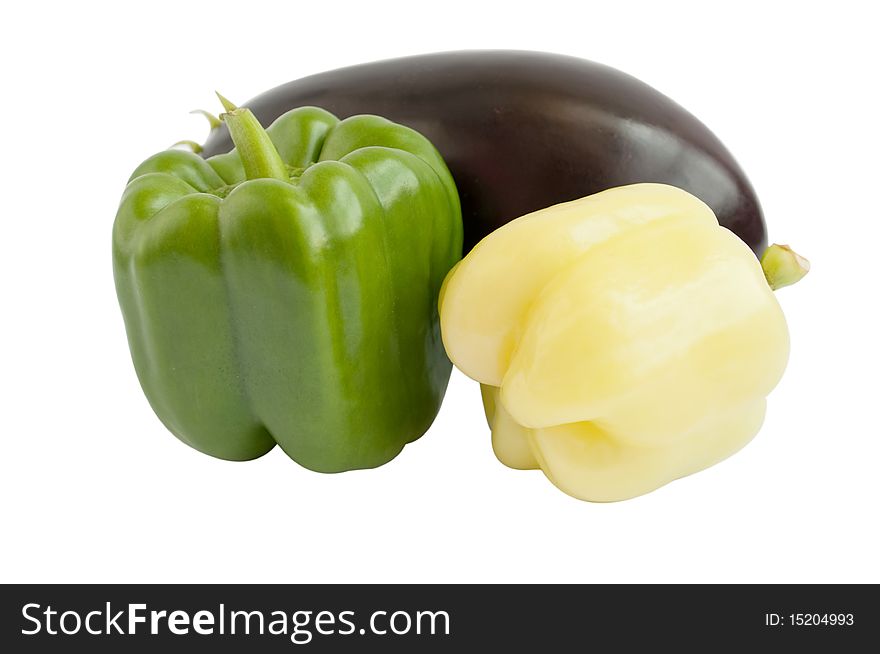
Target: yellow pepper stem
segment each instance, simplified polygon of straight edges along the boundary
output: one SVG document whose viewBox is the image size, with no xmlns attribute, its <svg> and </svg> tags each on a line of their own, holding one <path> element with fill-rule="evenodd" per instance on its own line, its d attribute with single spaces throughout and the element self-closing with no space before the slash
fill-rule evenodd
<svg viewBox="0 0 880 654">
<path fill-rule="evenodd" d="M 761 265 L 769 285 L 774 290 L 794 284 L 804 277 L 810 271 L 810 262 L 805 258 L 795 252 L 787 245 L 772 244 L 765 251 L 761 258 Z"/>
</svg>

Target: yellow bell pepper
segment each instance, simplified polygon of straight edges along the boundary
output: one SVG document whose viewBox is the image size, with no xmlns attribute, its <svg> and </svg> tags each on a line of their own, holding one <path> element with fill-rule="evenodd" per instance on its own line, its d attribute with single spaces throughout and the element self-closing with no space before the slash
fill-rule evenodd
<svg viewBox="0 0 880 654">
<path fill-rule="evenodd" d="M 442 337 L 449 357 L 467 375 L 480 382 L 495 454 L 507 466 L 520 469 L 540 468 L 555 485 L 572 496 L 589 501 L 613 501 L 634 497 L 718 462 L 740 449 L 757 433 L 765 414 L 765 398 L 778 382 L 788 359 L 789 343 L 786 321 L 760 263 L 746 244 L 722 226 L 704 203 L 681 189 L 660 184 L 639 184 L 610 190 L 520 217 L 486 237 L 447 276 L 440 299 Z M 766 258 L 779 286 L 805 274 L 805 261 L 784 247 L 773 245 Z"/>
</svg>

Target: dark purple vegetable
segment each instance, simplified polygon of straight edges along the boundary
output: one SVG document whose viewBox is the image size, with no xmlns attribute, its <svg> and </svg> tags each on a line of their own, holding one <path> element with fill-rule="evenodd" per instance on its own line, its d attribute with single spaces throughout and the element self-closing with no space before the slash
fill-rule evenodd
<svg viewBox="0 0 880 654">
<path fill-rule="evenodd" d="M 416 56 L 365 64 L 310 76 L 279 86 L 245 103 L 265 125 L 293 107 L 316 104 L 341 117 L 365 113 L 376 114 L 409 126 L 427 136 L 441 152 L 453 175 L 462 201 L 465 253 L 492 230 L 525 213 L 617 186 L 640 182 L 660 182 L 682 187 L 712 207 L 720 222 L 737 234 L 759 255 L 766 247 L 766 233 L 761 208 L 753 188 L 728 150 L 700 121 L 664 95 L 632 77 L 608 67 L 573 57 L 523 51 L 463 51 Z M 204 147 L 205 157 L 229 150 L 232 145 L 225 126 L 214 130 Z"/>
</svg>

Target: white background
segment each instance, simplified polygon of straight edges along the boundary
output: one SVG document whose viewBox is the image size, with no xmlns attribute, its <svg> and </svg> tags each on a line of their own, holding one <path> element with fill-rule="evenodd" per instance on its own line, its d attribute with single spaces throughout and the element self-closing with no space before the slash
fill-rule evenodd
<svg viewBox="0 0 880 654">
<path fill-rule="evenodd" d="M 877 21 L 858 3 L 836 2 L 821 10 L 806 3 L 651 3 L 379 2 L 212 2 L 13 4 L 0 25 L 2 73 L 0 254 L 2 406 L 0 476 L 0 581 L 183 582 L 539 582 L 880 582 L 877 533 L 880 463 L 877 247 L 880 191 Z M 130 360 L 111 276 L 110 229 L 124 182 L 140 160 L 181 138 L 204 139 L 208 126 L 190 108 L 218 109 L 214 89 L 239 102 L 282 82 L 326 69 L 394 56 L 450 49 L 498 47 L 554 51 L 601 61 L 634 74 L 677 100 L 709 125 L 735 154 L 760 193 L 773 241 L 789 242 L 813 261 L 813 272 L 801 284 L 778 293 L 792 332 L 792 357 L 785 377 L 772 396 L 762 433 L 745 450 L 717 466 L 629 502 L 602 505 L 579 502 L 557 491 L 540 473 L 508 470 L 494 459 L 476 385 L 456 371 L 439 417 L 427 435 L 381 469 L 326 476 L 301 469 L 278 449 L 250 464 L 217 461 L 181 444 L 159 424 L 141 393 Z"/>
</svg>

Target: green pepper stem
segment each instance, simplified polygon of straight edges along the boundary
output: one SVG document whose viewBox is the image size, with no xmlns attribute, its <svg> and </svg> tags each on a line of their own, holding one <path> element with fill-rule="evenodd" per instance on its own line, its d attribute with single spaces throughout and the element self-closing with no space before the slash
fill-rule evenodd
<svg viewBox="0 0 880 654">
<path fill-rule="evenodd" d="M 761 258 L 761 265 L 770 288 L 774 290 L 796 283 L 810 271 L 810 261 L 794 252 L 788 245 L 771 244 L 765 251 Z"/>
<path fill-rule="evenodd" d="M 218 93 L 218 97 L 226 110 L 219 118 L 226 123 L 238 154 L 241 159 L 247 180 L 262 178 L 271 178 L 285 181 L 289 179 L 287 168 L 270 138 L 251 111 L 246 108 L 239 108 Z"/>
<path fill-rule="evenodd" d="M 186 146 L 190 148 L 192 152 L 197 154 L 203 151 L 202 146 L 198 143 L 194 141 L 190 140 L 180 140 L 171 145 L 170 148 L 174 148 L 181 145 Z"/>
<path fill-rule="evenodd" d="M 197 109 L 190 112 L 190 114 L 196 114 L 204 116 L 208 121 L 211 131 L 212 131 L 220 127 L 222 123 L 216 116 L 209 112 L 201 109 Z"/>
<path fill-rule="evenodd" d="M 226 112 L 231 112 L 237 109 L 238 107 L 223 95 L 216 91 L 215 93 L 221 103 L 223 107 Z"/>
</svg>

